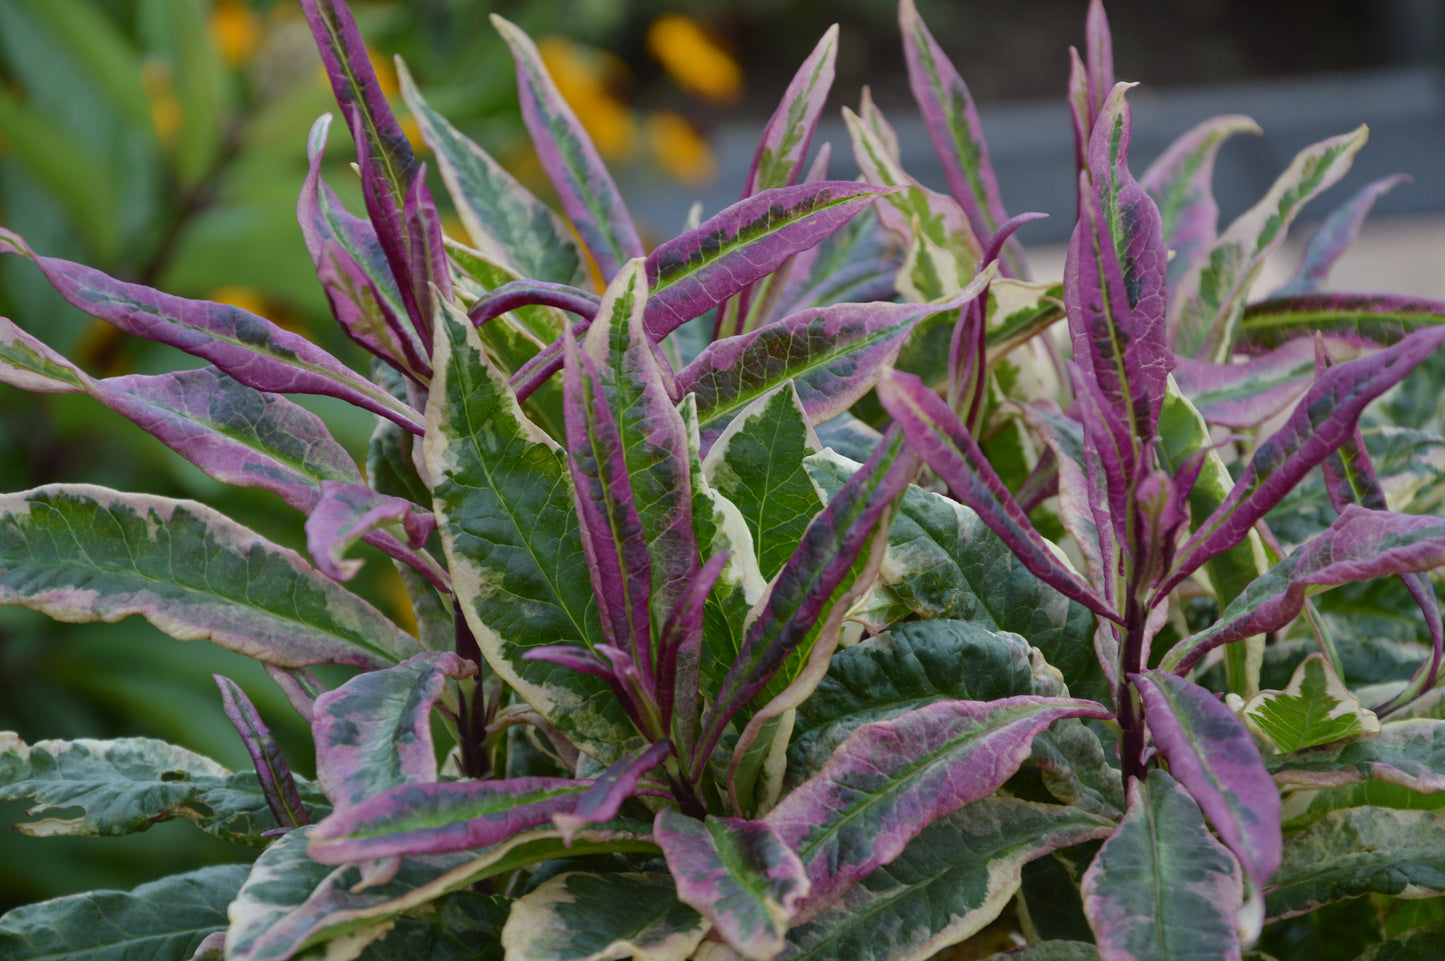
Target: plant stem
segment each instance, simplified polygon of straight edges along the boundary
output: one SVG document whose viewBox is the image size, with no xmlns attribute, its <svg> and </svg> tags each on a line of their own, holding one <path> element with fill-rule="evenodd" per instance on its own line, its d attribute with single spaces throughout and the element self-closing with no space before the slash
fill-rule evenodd
<svg viewBox="0 0 1445 961">
<path fill-rule="evenodd" d="M 1118 720 L 1123 733 L 1121 748 L 1122 777 L 1126 791 L 1131 778 L 1143 778 L 1146 772 L 1142 759 L 1145 742 L 1145 730 L 1141 704 L 1137 692 L 1127 677 L 1145 668 L 1145 630 L 1148 611 L 1131 590 L 1125 611 L 1125 638 L 1121 655 L 1120 688 L 1118 694 Z"/>
</svg>

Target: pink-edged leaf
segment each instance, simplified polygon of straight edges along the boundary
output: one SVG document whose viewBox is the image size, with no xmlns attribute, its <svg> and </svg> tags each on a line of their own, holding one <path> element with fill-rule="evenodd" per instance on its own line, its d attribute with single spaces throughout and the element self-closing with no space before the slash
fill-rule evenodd
<svg viewBox="0 0 1445 961">
<path fill-rule="evenodd" d="M 1309 339 L 1317 332 L 1355 347 L 1372 347 L 1393 345 L 1415 330 L 1445 324 L 1445 301 L 1390 294 L 1310 293 L 1292 297 L 1267 300 L 1250 305 L 1245 311 L 1236 347 L 1239 352 L 1252 354 L 1264 352 L 1299 338 Z"/>
<path fill-rule="evenodd" d="M 279 744 L 264 723 L 254 705 L 239 685 L 224 675 L 212 675 L 221 692 L 224 712 L 240 735 L 252 762 L 267 802 L 278 825 L 299 827 L 310 822 L 295 783 L 294 777 Z"/>
<path fill-rule="evenodd" d="M 801 860 L 768 823 L 710 816 L 699 821 L 666 809 L 657 814 L 653 829 L 678 888 L 678 899 L 703 914 L 727 943 L 750 961 L 769 961 L 780 953 L 793 912 L 811 888 Z"/>
<path fill-rule="evenodd" d="M 1239 430 L 1254 429 L 1296 402 L 1308 389 L 1315 376 L 1315 352 L 1313 342 L 1302 337 L 1244 363 L 1222 364 L 1178 356 L 1173 373 L 1177 386 L 1209 424 Z M 1348 345 L 1340 345 L 1343 350 L 1349 350 Z"/>
<path fill-rule="evenodd" d="M 656 344 L 686 322 L 708 311 L 785 264 L 793 255 L 808 250 L 839 229 L 888 190 L 853 182 L 826 181 L 769 190 L 733 205 L 688 232 L 657 247 L 647 258 L 648 305 L 644 320 L 649 337 Z M 561 340 L 542 350 L 510 383 L 522 399 L 561 367 Z"/>
<path fill-rule="evenodd" d="M 680 759 L 690 757 L 696 741 L 699 708 L 696 700 L 701 689 L 701 665 L 707 604 L 713 588 L 729 563 L 731 553 L 723 551 L 711 556 L 694 577 L 687 594 L 664 625 L 657 645 L 662 655 L 659 685 L 659 705 L 664 713 L 664 722 L 669 721 Z M 681 695 L 681 711 L 677 711 L 679 691 Z"/>
<path fill-rule="evenodd" d="M 527 306 L 547 306 L 569 311 L 590 324 L 595 318 L 601 301 L 597 295 L 566 284 L 523 279 L 506 283 L 486 293 L 469 309 L 468 314 L 473 323 L 479 326 L 505 313 Z"/>
<path fill-rule="evenodd" d="M 1313 790 L 1354 784 L 1373 779 L 1423 793 L 1445 793 L 1445 721 L 1427 718 L 1389 722 L 1376 732 L 1269 757 L 1265 762 L 1279 787 Z"/>
<path fill-rule="evenodd" d="M 993 794 L 1031 754 L 1033 739 L 1055 721 L 1070 717 L 1110 717 L 1109 711 L 1090 701 L 1017 695 L 988 702 L 942 700 L 885 720 L 863 725 L 846 738 L 816 774 L 786 796 L 764 819 L 786 845 L 800 854 L 812 888 L 793 923 L 816 917 L 854 884 L 901 853 L 908 842 L 930 824 L 970 802 Z"/>
<path fill-rule="evenodd" d="M 954 496 L 978 513 L 981 520 L 1008 545 L 1035 577 L 1099 615 L 1117 621 L 1118 616 L 1104 598 L 1069 569 L 1029 521 L 974 440 L 944 401 L 915 376 L 894 372 L 878 383 L 878 400 L 899 425 L 918 455 L 947 483 Z"/>
<path fill-rule="evenodd" d="M 312 730 L 317 748 L 317 779 L 328 798 L 339 810 L 358 804 L 397 785 L 432 783 L 437 778 L 437 765 L 431 730 L 431 710 L 443 693 L 447 678 L 463 678 L 476 675 L 476 665 L 450 652 L 426 652 L 388 669 L 361 673 L 339 687 L 318 697 L 313 707 Z"/>
<path fill-rule="evenodd" d="M 1082 879 L 1083 908 L 1095 935 L 1100 961 L 1177 961 L 1182 958 L 1206 958 L 1221 961 L 1241 961 L 1239 915 L 1245 899 L 1241 870 L 1231 853 L 1210 834 L 1197 804 L 1169 774 L 1159 769 L 1150 771 L 1146 780 L 1130 781 L 1128 809 L 1116 832 L 1104 844 Z"/>
<path fill-rule="evenodd" d="M 1127 169 L 1132 114 L 1125 98 L 1128 86 L 1121 83 L 1111 91 L 1095 126 L 1088 150 L 1088 170 L 1080 175 L 1079 221 L 1070 241 L 1064 271 L 1065 302 L 1075 362 L 1097 382 L 1105 400 L 1127 426 L 1136 446 L 1125 467 L 1131 467 L 1139 451 L 1154 439 L 1169 373 L 1175 363 L 1166 330 L 1167 293 L 1166 276 L 1167 252 L 1163 244 L 1159 208 Z"/>
<path fill-rule="evenodd" d="M 815 131 L 833 82 L 837 54 L 838 28 L 836 24 L 828 29 L 794 76 L 765 128 L 742 191 L 742 198 L 753 196 L 765 189 L 788 186 L 797 183 Z"/>
<path fill-rule="evenodd" d="M 673 747 L 671 741 L 663 740 L 640 749 L 616 762 L 598 776 L 572 810 L 554 814 L 552 819 L 562 833 L 564 840 L 570 841 L 585 827 L 606 822 L 616 817 L 623 802 L 636 795 L 641 778 L 660 764 L 672 753 Z"/>
<path fill-rule="evenodd" d="M 87 314 L 110 323 L 126 333 L 165 343 L 207 360 L 241 382 L 262 391 L 317 394 L 335 397 L 387 418 L 417 435 L 423 432 L 420 414 L 309 341 L 239 307 L 172 296 L 143 286 L 124 283 L 82 264 L 37 255 L 19 236 L 0 227 L 0 252 L 17 253 L 32 259 L 64 299 Z"/>
<path fill-rule="evenodd" d="M 44 393 L 71 393 L 83 391 L 88 378 L 77 366 L 43 342 L 18 326 L 8 318 L 0 317 L 0 382 L 31 392 Z"/>
<path fill-rule="evenodd" d="M 1139 544 L 1130 542 L 1127 532 L 1131 519 L 1135 454 L 1128 429 L 1120 422 L 1118 411 L 1109 405 L 1097 383 L 1082 373 L 1077 364 L 1070 363 L 1070 372 L 1082 425 L 1083 478 L 1085 485 L 1082 492 L 1070 492 L 1071 498 L 1083 495 L 1093 519 L 1099 552 L 1098 556 L 1105 599 L 1116 609 L 1122 609 L 1121 599 L 1116 596 L 1120 555 L 1130 555 Z M 1108 625 L 1101 625 L 1101 630 L 1110 631 Z"/>
<path fill-rule="evenodd" d="M 850 585 L 856 561 L 873 540 L 874 531 L 887 516 L 916 471 L 916 459 L 902 451 L 901 438 L 894 432 L 811 522 L 794 552 L 771 583 L 769 593 L 747 631 L 740 650 L 703 719 L 701 736 L 693 757 L 695 771 L 710 754 L 726 724 L 791 663 L 799 668 L 809 653 L 801 648 L 807 640 L 818 638 L 818 626 L 832 613 L 836 594 Z M 785 676 L 774 687 L 784 686 L 793 679 Z"/>
<path fill-rule="evenodd" d="M 529 649 L 522 655 L 524 660 L 544 661 L 584 673 L 615 683 L 616 676 L 610 663 L 598 655 L 581 646 L 560 644 L 538 647 Z"/>
<path fill-rule="evenodd" d="M 1379 198 L 1402 182 L 1410 180 L 1406 174 L 1397 174 L 1370 182 L 1329 215 L 1312 236 L 1299 265 L 1288 281 L 1272 292 L 1271 299 L 1317 291 L 1325 281 L 1334 265 L 1356 240 L 1363 222 Z"/>
<path fill-rule="evenodd" d="M 327 690 L 312 673 L 302 668 L 285 668 L 263 663 L 263 667 L 268 675 L 281 691 L 287 701 L 303 720 L 309 725 L 313 716 L 315 699 Z"/>
<path fill-rule="evenodd" d="M 1203 257 L 1217 236 L 1218 206 L 1213 194 L 1212 185 L 1216 156 L 1224 141 L 1238 133 L 1262 134 L 1260 129 L 1248 116 L 1228 115 L 1206 120 L 1180 136 L 1150 165 L 1139 179 L 1160 209 L 1164 242 L 1172 254 L 1168 269 L 1170 282 L 1176 282 Z"/>
<path fill-rule="evenodd" d="M 388 527 L 399 526 L 411 550 L 420 549 L 435 528 L 435 517 L 403 498 L 381 494 L 363 484 L 323 480 L 320 485 L 320 497 L 312 509 L 305 525 L 308 552 L 320 571 L 337 580 L 350 580 L 359 570 L 363 562 L 358 559 L 343 560 L 347 550 L 359 540 Z"/>
<path fill-rule="evenodd" d="M 1115 82 L 1111 32 L 1102 0 L 1090 0 L 1085 29 L 1086 88 L 1091 117 L 1096 118 L 1102 114 L 1108 97 L 1115 86 Z"/>
<path fill-rule="evenodd" d="M 66 622 L 114 621 L 137 613 L 169 635 L 186 640 L 209 639 L 226 648 L 284 668 L 336 662 L 369 670 L 394 664 L 419 650 L 418 642 L 361 599 L 310 567 L 300 555 L 274 544 L 202 504 L 83 485 L 56 485 L 0 496 L 0 603 L 29 607 Z"/>
<path fill-rule="evenodd" d="M 1445 519 L 1374 511 L 1350 504 L 1323 534 L 1301 547 L 1252 583 L 1249 588 L 1227 607 L 1213 626 L 1175 644 L 1159 666 L 1179 674 L 1190 669 L 1210 650 L 1240 638 L 1276 630 L 1290 623 L 1301 611 L 1306 597 L 1334 586 L 1394 574 L 1431 570 L 1445 563 Z"/>
<path fill-rule="evenodd" d="M 974 103 L 966 83 L 929 31 L 917 11 L 914 0 L 903 0 L 898 11 L 911 88 L 920 107 L 930 139 L 942 162 L 952 195 L 965 210 L 976 237 L 989 238 L 1008 220 Z M 1023 276 L 1027 273 L 1020 246 L 1014 240 L 1006 248 L 1004 269 L 1007 276 Z"/>
<path fill-rule="evenodd" d="M 1260 519 L 1312 469 L 1353 436 L 1360 415 L 1368 403 L 1399 382 L 1445 340 L 1445 326 L 1416 332 L 1378 353 L 1331 367 L 1319 376 L 1279 432 L 1259 443 L 1242 477 L 1216 511 L 1198 525 L 1194 534 L 1180 551 L 1178 565 L 1155 594 L 1160 597 L 1211 557 L 1240 542 Z"/>
<path fill-rule="evenodd" d="M 519 832 L 550 824 L 556 814 L 571 812 L 594 783 L 589 779 L 524 777 L 505 780 L 400 784 L 366 800 L 334 812 L 311 829 L 310 857 L 320 863 L 343 864 L 399 855 L 437 854 L 497 844 Z"/>
<path fill-rule="evenodd" d="M 1156 746 L 1169 763 L 1170 773 L 1186 788 L 1258 886 L 1263 887 L 1280 863 L 1282 847 L 1279 794 L 1250 732 L 1236 714 L 1212 693 L 1185 679 L 1163 671 L 1148 671 L 1129 677 L 1143 701 L 1146 721 Z"/>
<path fill-rule="evenodd" d="M 515 61 L 523 117 L 540 160 L 568 216 L 600 270 L 603 278 L 609 282 L 625 262 L 645 254 L 636 229 L 616 186 L 576 114 L 565 101 L 548 73 L 533 41 L 515 25 L 493 13 L 491 21 L 508 45 Z"/>
</svg>

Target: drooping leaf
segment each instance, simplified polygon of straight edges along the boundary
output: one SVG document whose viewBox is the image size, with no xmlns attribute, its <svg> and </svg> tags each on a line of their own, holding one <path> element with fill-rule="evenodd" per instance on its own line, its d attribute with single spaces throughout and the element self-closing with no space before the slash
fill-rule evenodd
<svg viewBox="0 0 1445 961">
<path fill-rule="evenodd" d="M 1037 804 L 1010 798 L 992 797 L 978 800 L 929 826 L 889 863 L 873 871 L 826 912 L 789 932 L 787 948 L 778 958 L 790 961 L 848 958 L 857 961 L 923 961 L 972 936 L 997 917 L 1018 889 L 1024 864 L 1051 851 L 1109 835 L 1114 821 L 1068 807 Z"/>
<path fill-rule="evenodd" d="M 597 874 L 576 872 L 553 877 L 516 901 L 502 932 L 502 942 L 511 961 L 609 961 L 631 957 L 639 961 L 686 961 L 708 931 L 709 923 L 690 907 L 678 901 L 672 876 L 664 873 L 632 873 Z"/>
<path fill-rule="evenodd" d="M 561 829 L 564 840 L 570 841 L 586 826 L 600 824 L 616 818 L 622 803 L 636 795 L 642 778 L 673 754 L 673 746 L 670 740 L 662 740 L 645 746 L 616 762 L 596 777 L 591 785 L 572 809 L 552 814 L 552 821 Z"/>
<path fill-rule="evenodd" d="M 405 66 L 397 67 L 401 90 L 427 144 L 436 156 L 439 169 L 473 244 L 482 252 L 517 270 L 522 276 L 576 286 L 587 282 L 587 263 L 564 223 L 488 154 L 425 103 Z"/>
<path fill-rule="evenodd" d="M 576 518 L 565 458 L 552 441 L 527 420 L 500 376 L 486 362 L 474 328 L 463 319 L 446 314 L 439 325 L 435 374 L 428 403 L 427 464 L 435 485 L 435 507 L 457 599 L 491 669 L 581 748 L 601 752 L 627 741 L 632 730 L 613 693 L 603 680 L 523 656 L 530 648 L 566 643 L 589 647 L 604 642 Z"/>
<path fill-rule="evenodd" d="M 1312 236 L 1299 265 L 1288 281 L 1271 293 L 1271 299 L 1316 291 L 1325 282 L 1332 267 L 1357 239 L 1361 225 L 1378 198 L 1409 178 L 1403 174 L 1396 174 L 1370 182 L 1329 215 Z"/>
<path fill-rule="evenodd" d="M 568 216 L 600 270 L 604 280 L 609 282 L 625 262 L 645 254 L 636 229 L 616 186 L 578 118 L 562 96 L 547 71 L 533 41 L 515 25 L 493 13 L 491 21 L 506 42 L 516 63 L 519 94 L 524 118 L 540 160 Z"/>
<path fill-rule="evenodd" d="M 1250 733 L 1231 709 L 1202 687 L 1161 670 L 1130 676 L 1143 701 L 1146 721 L 1158 751 L 1168 760 L 1170 773 L 1189 793 L 1256 883 L 1263 887 L 1278 865 L 1282 847 L 1278 793 Z"/>
<path fill-rule="evenodd" d="M 1296 670 L 1288 686 L 1283 691 L 1262 691 L 1245 702 L 1242 712 L 1246 723 L 1282 752 L 1287 753 L 1331 743 L 1362 734 L 1380 732 L 1379 720 L 1348 689 L 1330 667 L 1323 655 L 1317 652 L 1308 656 Z"/>
<path fill-rule="evenodd" d="M 1249 305 L 1241 319 L 1237 348 L 1245 353 L 1261 353 L 1302 337 L 1309 338 L 1318 332 L 1357 347 L 1391 346 L 1416 330 L 1445 324 L 1445 302 L 1392 294 L 1306 293 L 1296 296 L 1265 300 Z"/>
<path fill-rule="evenodd" d="M 1297 401 L 1309 387 L 1315 375 L 1315 350 L 1312 340 L 1301 337 L 1243 363 L 1220 364 L 1179 357 L 1173 374 L 1181 394 L 1187 398 L 1209 424 L 1240 430 L 1257 428 Z"/>
<path fill-rule="evenodd" d="M 262 720 L 258 711 L 239 685 L 222 675 L 212 675 L 221 690 L 225 714 L 242 738 L 271 811 L 278 825 L 298 828 L 310 821 L 299 793 L 293 774 L 277 741 Z"/>
<path fill-rule="evenodd" d="M 742 191 L 743 199 L 767 189 L 788 186 L 798 182 L 815 130 L 833 83 L 839 30 L 834 24 L 826 32 L 795 74 L 764 130 Z"/>
<path fill-rule="evenodd" d="M 1445 792 L 1445 722 L 1427 718 L 1388 722 L 1379 731 L 1270 757 L 1265 762 L 1279 786 L 1312 789 L 1345 785 L 1375 780 L 1423 793 Z"/>
<path fill-rule="evenodd" d="M 232 864 L 204 868 L 145 884 L 130 892 L 98 891 L 51 899 L 16 908 L 0 918 L 0 955 L 10 961 L 102 961 L 131 957 L 159 961 L 187 961 L 206 938 L 227 928 L 227 907 L 247 877 L 248 865 Z"/>
<path fill-rule="evenodd" d="M 1210 835 L 1198 807 L 1182 787 L 1163 770 L 1150 770 L 1146 781 L 1130 781 L 1128 810 L 1116 833 L 1104 844 L 1083 878 L 1084 907 L 1097 939 L 1101 961 L 1176 961 L 1180 959 L 1241 959 L 1241 944 L 1236 918 L 1244 897 L 1241 870 L 1227 849 Z"/>
<path fill-rule="evenodd" d="M 395 528 L 405 535 L 406 544 L 413 550 L 420 549 L 435 528 L 435 519 L 406 499 L 382 494 L 363 484 L 325 480 L 320 483 L 320 495 L 305 524 L 308 552 L 320 571 L 336 580 L 348 580 L 358 572 L 363 563 L 358 559 L 342 559 L 352 545 L 372 534 Z"/>
<path fill-rule="evenodd" d="M 796 920 L 808 921 L 836 902 L 847 889 L 902 853 L 907 843 L 930 824 L 971 802 L 992 794 L 1029 755 L 1033 738 L 1055 721 L 1068 717 L 1107 717 L 1101 706 L 1086 701 L 1022 696 L 988 702 L 940 701 L 854 730 L 817 774 L 788 794 L 764 819 L 802 858 L 813 887 Z"/>
<path fill-rule="evenodd" d="M 120 282 L 82 264 L 36 255 L 20 237 L 0 227 L 0 252 L 17 253 L 33 260 L 60 295 L 78 309 L 134 335 L 165 343 L 207 360 L 246 385 L 262 391 L 317 394 L 335 397 L 390 419 L 416 434 L 423 431 L 417 412 L 350 369 L 304 337 L 282 329 L 255 314 L 235 306 L 181 298 L 138 285 Z"/>
<path fill-rule="evenodd" d="M 703 915 L 726 942 L 751 961 L 769 961 L 781 952 L 794 907 L 810 890 L 800 858 L 782 842 L 767 823 L 709 816 L 699 821 L 666 809 L 657 814 L 654 832 L 677 884 L 677 898 Z"/>
<path fill-rule="evenodd" d="M 447 677 L 463 678 L 475 675 L 476 667 L 452 652 L 419 654 L 392 668 L 358 674 L 339 687 L 320 695 L 313 704 L 312 730 L 317 749 L 317 777 L 324 791 L 338 808 L 353 805 L 399 784 L 435 782 L 437 768 L 431 730 L 431 710 L 443 692 Z"/>
<path fill-rule="evenodd" d="M 1228 115 L 1206 120 L 1177 138 L 1146 170 L 1139 180 L 1160 208 L 1164 245 L 1173 253 L 1168 266 L 1168 280 L 1174 285 L 1203 257 L 1217 237 L 1218 207 L 1213 195 L 1212 183 L 1217 152 L 1225 140 L 1239 133 L 1263 134 L 1260 128 L 1248 116 Z"/>
<path fill-rule="evenodd" d="M 1175 352 L 1222 363 L 1234 345 L 1249 290 L 1270 253 L 1278 248 L 1302 206 L 1345 175 L 1355 154 L 1364 145 L 1368 132 L 1363 126 L 1348 134 L 1326 140 L 1302 150 L 1259 203 L 1238 218 L 1212 246 L 1207 255 L 1183 277 L 1170 299 L 1170 335 Z"/>
<path fill-rule="evenodd" d="M 28 607 L 69 622 L 112 621 L 137 613 L 166 633 L 181 640 L 206 639 L 261 661 L 288 668 L 330 662 L 371 669 L 395 663 L 418 651 L 417 642 L 363 600 L 309 567 L 299 555 L 269 542 L 212 509 L 196 503 L 138 494 L 125 494 L 86 485 L 53 485 L 0 497 L 0 602 Z"/>
</svg>

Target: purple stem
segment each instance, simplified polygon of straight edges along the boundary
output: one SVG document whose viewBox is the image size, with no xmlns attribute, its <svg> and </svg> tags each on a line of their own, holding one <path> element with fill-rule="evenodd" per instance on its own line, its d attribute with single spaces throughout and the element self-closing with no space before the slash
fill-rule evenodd
<svg viewBox="0 0 1445 961">
<path fill-rule="evenodd" d="M 601 301 L 597 295 L 566 284 L 529 280 L 518 280 L 501 285 L 475 303 L 467 315 L 477 327 L 502 314 L 524 306 L 548 306 L 565 310 L 578 316 L 589 323 L 594 319 Z"/>
</svg>

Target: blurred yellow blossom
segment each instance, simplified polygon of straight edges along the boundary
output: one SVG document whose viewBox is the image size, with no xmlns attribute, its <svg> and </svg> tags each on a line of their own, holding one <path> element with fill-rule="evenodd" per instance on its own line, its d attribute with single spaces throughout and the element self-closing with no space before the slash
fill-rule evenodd
<svg viewBox="0 0 1445 961">
<path fill-rule="evenodd" d="M 389 99 L 395 97 L 399 92 L 399 85 L 394 64 L 391 58 L 379 54 L 368 47 L 368 55 L 370 62 L 377 77 L 382 94 Z"/>
<path fill-rule="evenodd" d="M 175 93 L 170 65 L 159 58 L 151 58 L 144 63 L 141 74 L 142 84 L 149 104 L 153 129 L 160 144 L 167 149 L 174 146 L 184 120 L 184 110 Z"/>
<path fill-rule="evenodd" d="M 209 23 L 211 41 L 226 62 L 233 68 L 239 67 L 249 62 L 261 39 L 261 26 L 258 17 L 249 5 L 239 0 L 217 0 L 212 12 Z"/>
<path fill-rule="evenodd" d="M 629 109 L 609 91 L 606 84 L 607 68 L 604 58 L 596 51 L 584 49 L 563 38 L 549 37 L 538 42 L 538 50 L 547 69 L 562 96 L 574 111 L 602 155 L 610 159 L 625 158 L 631 154 L 637 138 L 636 124 Z"/>
<path fill-rule="evenodd" d="M 668 14 L 658 18 L 649 28 L 646 39 L 647 49 L 679 85 L 689 92 L 713 102 L 733 102 L 742 95 L 743 78 L 741 69 L 735 60 L 711 39 L 695 20 L 682 15 Z"/>
<path fill-rule="evenodd" d="M 647 118 L 648 141 L 655 160 L 669 175 L 686 184 L 696 184 L 711 181 L 715 175 L 714 157 L 706 141 L 686 118 L 674 112 L 655 112 Z"/>
<path fill-rule="evenodd" d="M 270 311 L 266 302 L 260 293 L 249 287 L 237 285 L 226 285 L 210 291 L 205 299 L 218 303 L 234 306 L 264 317 L 269 316 Z"/>
</svg>

